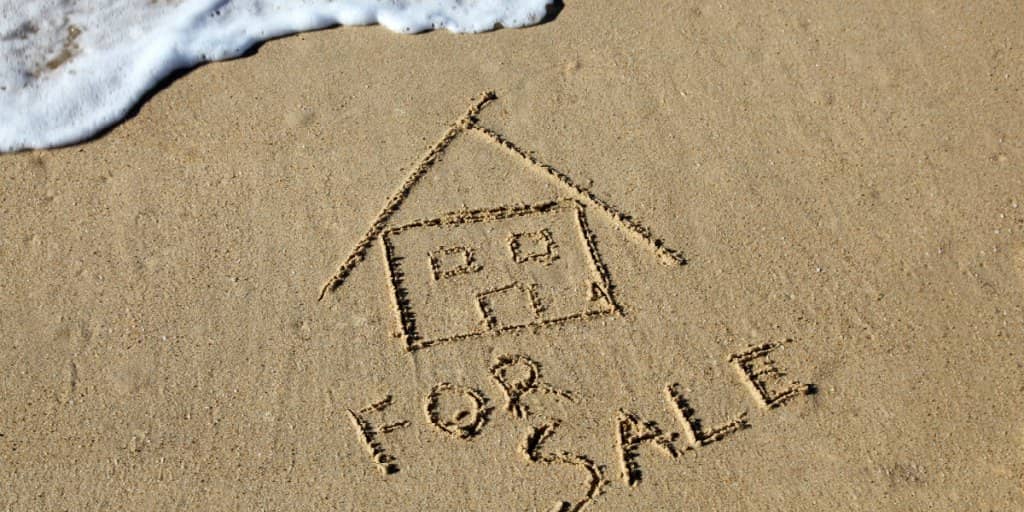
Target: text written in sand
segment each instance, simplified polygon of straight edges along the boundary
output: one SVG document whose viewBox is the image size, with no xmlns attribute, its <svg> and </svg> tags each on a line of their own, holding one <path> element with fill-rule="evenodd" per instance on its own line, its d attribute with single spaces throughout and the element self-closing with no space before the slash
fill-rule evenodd
<svg viewBox="0 0 1024 512">
<path fill-rule="evenodd" d="M 557 328 L 565 324 L 626 317 L 626 310 L 617 302 L 617 286 L 602 255 L 592 220 L 624 233 L 661 263 L 682 268 L 688 261 L 634 217 L 479 121 L 480 112 L 497 97 L 491 92 L 482 94 L 425 154 L 377 214 L 367 230 L 322 289 L 320 298 L 342 286 L 376 241 L 384 259 L 384 284 L 395 320 L 395 333 L 407 354 L 471 340 L 480 342 L 518 332 Z M 492 383 L 504 398 L 496 405 L 481 383 L 441 381 L 418 397 L 423 405 L 422 421 L 433 431 L 458 443 L 471 442 L 488 433 L 496 414 L 517 425 L 519 460 L 577 471 L 583 484 L 577 495 L 558 502 L 554 511 L 578 511 L 592 503 L 614 481 L 633 488 L 643 481 L 644 458 L 654 452 L 676 461 L 686 453 L 726 439 L 751 425 L 744 410 L 715 426 L 705 425 L 689 399 L 690 390 L 674 381 L 662 388 L 665 405 L 675 416 L 674 425 L 660 425 L 629 407 L 595 411 L 573 390 L 542 375 L 542 364 L 526 354 L 513 353 L 497 356 L 488 367 Z M 545 180 L 557 196 L 526 204 L 503 188 L 494 206 L 432 213 L 401 223 L 393 222 L 408 197 L 440 161 L 453 161 L 460 137 L 477 137 L 489 152 L 521 162 L 523 172 Z M 813 391 L 813 386 L 792 380 L 771 357 L 786 342 L 761 344 L 727 358 L 759 408 L 771 411 Z M 402 459 L 390 446 L 412 421 L 391 408 L 395 399 L 390 395 L 367 406 L 346 411 L 357 436 L 372 462 L 385 477 L 399 471 Z M 551 447 L 570 437 L 569 426 L 583 423 L 584 412 L 596 412 L 611 423 L 604 436 L 609 446 L 615 446 L 615 460 L 603 465 L 583 451 L 558 451 Z M 540 394 L 578 410 L 579 417 L 558 420 L 535 410 Z M 614 475 L 606 469 L 613 464 L 619 468 Z"/>
<path fill-rule="evenodd" d="M 739 412 L 730 420 L 715 426 L 705 426 L 685 395 L 685 388 L 679 383 L 670 383 L 663 388 L 666 404 L 676 416 L 679 430 L 668 430 L 632 411 L 622 409 L 608 412 L 615 415 L 615 431 L 610 433 L 617 447 L 619 474 L 622 483 L 632 487 L 642 482 L 641 449 L 652 448 L 671 459 L 679 459 L 685 453 L 725 439 L 736 432 L 750 427 L 746 411 Z M 425 421 L 440 434 L 464 441 L 470 441 L 484 434 L 493 409 L 491 400 L 481 388 L 443 382 L 436 385 L 423 397 Z M 571 403 L 578 401 L 572 391 L 550 383 L 542 376 L 540 363 L 522 353 L 498 356 L 489 369 L 492 381 L 503 396 L 502 410 L 517 420 L 524 420 L 536 414 L 530 407 L 531 395 L 547 394 Z M 766 343 L 733 355 L 729 359 L 760 409 L 775 409 L 800 396 L 812 393 L 815 387 L 788 378 L 785 371 L 773 361 L 770 354 L 784 343 Z M 585 489 L 578 498 L 559 502 L 553 510 L 578 511 L 599 496 L 605 486 L 611 483 L 605 473 L 605 465 L 599 464 L 588 455 L 569 452 L 545 452 L 544 442 L 557 433 L 562 421 L 552 420 L 541 425 L 525 429 L 518 447 L 519 454 L 531 463 L 567 465 L 578 468 L 585 480 Z M 384 436 L 410 424 L 409 419 L 386 420 L 382 417 L 393 399 L 389 397 L 358 410 L 348 410 L 355 431 L 371 460 L 385 476 L 397 472 L 399 458 L 388 449 Z M 370 419 L 370 414 L 382 416 L 380 420 Z"/>
</svg>

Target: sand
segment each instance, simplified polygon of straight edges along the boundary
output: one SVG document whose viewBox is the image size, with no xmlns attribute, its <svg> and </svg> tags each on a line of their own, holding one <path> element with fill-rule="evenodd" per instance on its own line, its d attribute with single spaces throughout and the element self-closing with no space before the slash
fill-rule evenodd
<svg viewBox="0 0 1024 512">
<path fill-rule="evenodd" d="M 75 147 L 0 155 L 0 508 L 7 510 L 1024 510 L 1024 316 L 1024 101 L 1024 15 L 1015 1 L 963 5 L 649 2 L 627 9 L 608 4 L 568 2 L 552 21 L 536 27 L 472 36 L 400 36 L 377 27 L 335 29 L 275 40 L 247 58 L 201 67 L 159 91 L 131 118 L 96 140 Z M 355 250 L 345 278 L 318 296 Z M 495 97 L 469 113 L 487 90 Z"/>
</svg>

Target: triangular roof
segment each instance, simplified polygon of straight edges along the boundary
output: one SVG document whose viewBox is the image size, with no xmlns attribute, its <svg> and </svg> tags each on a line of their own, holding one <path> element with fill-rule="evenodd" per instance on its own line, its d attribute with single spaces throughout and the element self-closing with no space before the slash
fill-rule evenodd
<svg viewBox="0 0 1024 512">
<path fill-rule="evenodd" d="M 605 213 L 615 222 L 634 235 L 636 239 L 646 245 L 665 264 L 684 265 L 687 261 L 679 252 L 665 245 L 662 240 L 653 236 L 650 230 L 616 207 L 573 181 L 568 175 L 536 158 L 498 133 L 479 124 L 479 112 L 497 97 L 494 91 L 486 91 L 474 100 L 467 112 L 448 128 L 439 141 L 435 143 L 419 161 L 397 191 L 390 196 L 387 202 L 337 271 L 324 285 L 319 296 L 320 300 L 329 292 L 342 285 L 354 268 L 364 259 L 366 252 L 372 244 L 385 230 L 391 217 L 401 206 L 412 190 L 431 169 L 454 140 L 466 132 L 475 131 L 491 142 L 505 149 L 528 164 L 529 168 L 549 177 L 583 203 L 594 206 Z"/>
</svg>

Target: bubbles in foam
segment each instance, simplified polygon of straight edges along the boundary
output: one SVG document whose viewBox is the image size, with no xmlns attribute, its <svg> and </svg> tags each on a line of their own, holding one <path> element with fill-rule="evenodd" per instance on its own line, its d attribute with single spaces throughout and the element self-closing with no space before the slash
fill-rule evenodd
<svg viewBox="0 0 1024 512">
<path fill-rule="evenodd" d="M 0 152 L 59 146 L 81 141 L 120 121 L 145 94 L 174 71 L 204 62 L 237 57 L 259 42 L 292 33 L 339 25 L 362 25 L 378 23 L 396 32 L 414 33 L 435 29 L 469 33 L 535 24 L 542 19 L 551 0 L 89 0 L 0 0 Z"/>
</svg>

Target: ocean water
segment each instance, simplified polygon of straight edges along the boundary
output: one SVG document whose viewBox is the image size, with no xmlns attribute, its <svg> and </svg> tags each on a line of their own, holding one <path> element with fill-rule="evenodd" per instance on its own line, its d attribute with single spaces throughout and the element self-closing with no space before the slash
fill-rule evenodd
<svg viewBox="0 0 1024 512">
<path fill-rule="evenodd" d="M 502 27 L 523 27 L 543 20 L 550 0 L 0 0 L 0 152 L 60 146 L 82 141 L 121 121 L 145 94 L 171 73 L 205 62 L 237 57 L 257 43 L 275 37 L 337 25 L 364 25 L 378 23 L 396 32 L 415 33 L 438 28 L 467 34 Z"/>
</svg>

